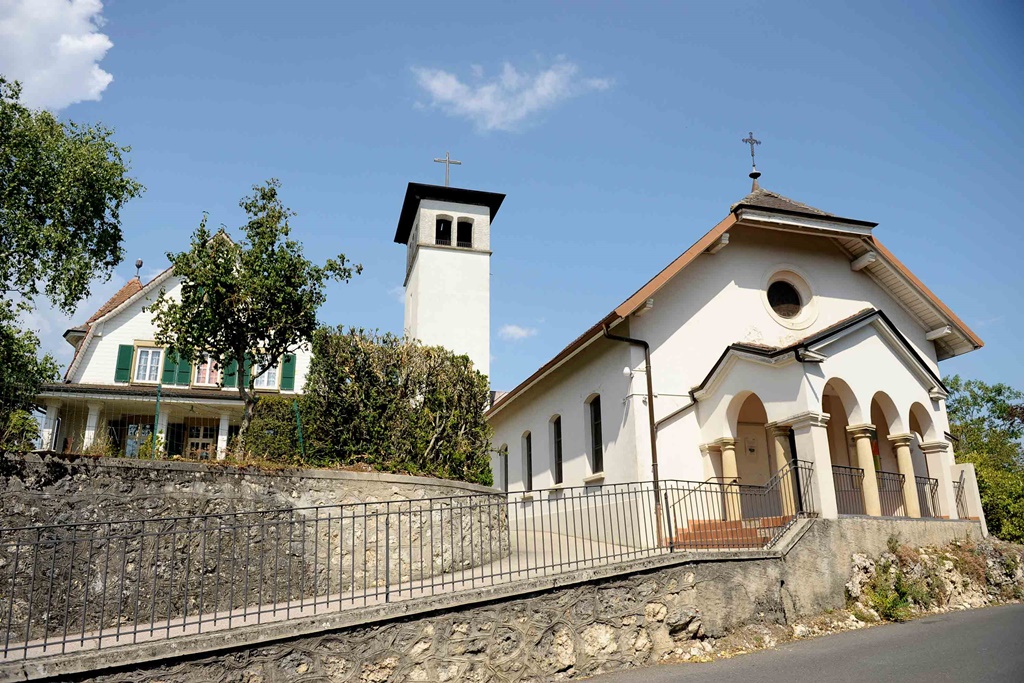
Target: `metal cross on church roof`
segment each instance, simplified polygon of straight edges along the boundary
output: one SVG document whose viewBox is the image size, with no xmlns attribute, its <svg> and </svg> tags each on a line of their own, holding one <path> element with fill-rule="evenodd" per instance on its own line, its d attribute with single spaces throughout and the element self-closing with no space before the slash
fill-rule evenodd
<svg viewBox="0 0 1024 683">
<path fill-rule="evenodd" d="M 462 165 L 461 161 L 454 160 L 450 159 L 450 153 L 446 152 L 445 158 L 435 158 L 434 163 L 443 163 L 446 165 L 445 176 L 445 185 L 446 187 L 450 185 L 450 165 Z"/>
<path fill-rule="evenodd" d="M 749 144 L 751 152 L 752 166 L 756 172 L 755 153 L 755 145 L 760 145 L 761 141 L 755 139 L 751 131 L 748 138 L 742 140 L 742 142 Z"/>
</svg>

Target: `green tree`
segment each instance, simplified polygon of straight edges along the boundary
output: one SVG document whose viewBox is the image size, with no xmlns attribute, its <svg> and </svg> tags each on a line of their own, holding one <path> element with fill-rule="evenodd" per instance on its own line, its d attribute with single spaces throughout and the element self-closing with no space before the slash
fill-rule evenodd
<svg viewBox="0 0 1024 683">
<path fill-rule="evenodd" d="M 490 485 L 492 481 L 489 458 L 491 430 L 484 417 L 489 395 L 487 378 L 474 369 L 469 358 L 438 347 L 424 346 L 389 334 L 379 335 L 364 331 L 322 328 L 313 335 L 313 354 L 302 401 L 302 415 L 308 458 L 317 465 L 367 464 L 377 470 L 429 475 Z"/>
<path fill-rule="evenodd" d="M 89 294 L 89 285 L 96 277 L 108 279 L 114 267 L 123 259 L 120 211 L 126 202 L 142 193 L 143 187 L 129 176 L 124 155 L 130 150 L 114 143 L 111 130 L 99 125 L 85 125 L 60 121 L 47 111 L 33 111 L 20 103 L 21 85 L 0 77 L 0 286 L 3 290 L 0 300 L 0 448 L 23 448 L 35 438 L 34 420 L 30 414 L 41 383 L 57 379 L 57 365 L 51 356 L 38 357 L 39 340 L 33 332 L 23 329 L 18 317 L 33 307 L 40 295 L 68 314 Z"/>
<path fill-rule="evenodd" d="M 97 277 L 106 279 L 123 257 L 120 211 L 128 200 L 139 195 L 144 188 L 129 176 L 124 156 L 130 149 L 114 143 L 111 130 L 100 125 L 85 125 L 60 121 L 47 111 L 33 111 L 20 103 L 21 84 L 0 78 L 0 276 L 5 299 L 31 303 L 41 293 L 65 313 L 72 313 L 79 302 L 89 294 L 89 284 Z"/>
<path fill-rule="evenodd" d="M 290 238 L 290 218 L 296 214 L 283 205 L 278 195 L 280 183 L 275 178 L 253 188 L 253 194 L 239 201 L 249 220 L 240 228 L 246 237 L 233 241 L 223 229 L 214 235 L 208 228 L 205 214 L 192 237 L 190 250 L 167 254 L 176 275 L 182 280 L 180 301 L 162 290 L 151 308 L 157 330 L 156 341 L 188 363 L 207 357 L 223 368 L 239 367 L 237 388 L 245 406 L 239 436 L 243 443 L 259 397 L 254 389 L 255 380 L 286 355 L 308 343 L 317 327 L 316 312 L 326 299 L 325 284 L 331 280 L 347 282 L 363 268 L 350 263 L 342 253 L 319 267 L 304 257 L 301 244 Z"/>
<path fill-rule="evenodd" d="M 1024 445 L 1020 442 L 1024 432 L 1024 393 L 1005 384 L 988 384 L 978 380 L 965 380 L 957 375 L 944 379 L 950 391 L 947 404 L 951 433 L 958 441 L 957 451 L 958 459 L 975 464 L 983 508 L 990 531 L 1003 540 L 1024 542 Z"/>
</svg>

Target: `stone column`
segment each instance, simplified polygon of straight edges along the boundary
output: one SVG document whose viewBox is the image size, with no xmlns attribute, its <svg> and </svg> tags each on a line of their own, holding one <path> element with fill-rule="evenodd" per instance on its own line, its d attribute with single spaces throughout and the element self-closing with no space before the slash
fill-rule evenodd
<svg viewBox="0 0 1024 683">
<path fill-rule="evenodd" d="M 881 516 L 881 509 L 877 478 L 871 446 L 871 437 L 876 433 L 873 425 L 869 424 L 849 425 L 847 430 L 855 440 L 856 466 L 864 470 L 863 489 L 865 513 L 870 516 Z"/>
<path fill-rule="evenodd" d="M 742 512 L 739 488 L 734 481 L 738 479 L 738 470 L 736 458 L 736 450 L 737 440 L 732 438 L 721 438 L 714 443 L 721 448 L 723 487 L 725 494 L 725 508 L 727 520 L 737 520 L 742 519 Z"/>
<path fill-rule="evenodd" d="M 791 427 L 786 425 L 770 424 L 767 429 L 771 451 L 771 465 L 773 476 L 781 471 L 792 459 L 790 444 Z M 798 474 L 791 470 L 786 476 L 781 478 L 778 484 L 783 515 L 792 517 L 796 512 L 797 494 L 794 487 L 798 484 L 797 478 Z"/>
<path fill-rule="evenodd" d="M 83 441 L 83 450 L 88 449 L 93 443 L 95 439 L 98 426 L 100 413 L 103 405 L 99 403 L 87 403 L 88 412 L 87 419 Z"/>
<path fill-rule="evenodd" d="M 46 413 L 41 434 L 41 450 L 55 450 L 54 445 L 57 429 L 61 403 L 59 400 L 48 400 L 46 403 Z"/>
<path fill-rule="evenodd" d="M 814 510 L 821 518 L 832 519 L 839 517 L 831 466 L 831 456 L 826 428 L 829 415 L 814 411 L 807 411 L 782 421 L 791 425 L 796 443 L 796 458 L 813 463 L 809 490 L 811 501 L 804 501 L 804 510 Z"/>
<path fill-rule="evenodd" d="M 228 445 L 229 417 L 229 413 L 220 413 L 220 419 L 218 428 L 217 451 L 217 459 L 222 460 L 226 458 Z"/>
<path fill-rule="evenodd" d="M 921 518 L 920 502 L 916 482 L 912 455 L 910 446 L 913 436 L 908 433 L 891 435 L 888 437 L 894 448 L 900 473 L 904 476 L 903 490 L 904 498 L 904 510 L 907 517 L 916 518 Z"/>
<path fill-rule="evenodd" d="M 921 442 L 920 447 L 926 459 L 929 475 L 938 481 L 937 497 L 938 501 L 938 515 L 948 519 L 958 519 L 959 515 L 957 510 L 955 492 L 953 486 L 954 479 L 948 451 L 950 443 L 943 441 L 933 441 L 931 442 Z"/>
</svg>

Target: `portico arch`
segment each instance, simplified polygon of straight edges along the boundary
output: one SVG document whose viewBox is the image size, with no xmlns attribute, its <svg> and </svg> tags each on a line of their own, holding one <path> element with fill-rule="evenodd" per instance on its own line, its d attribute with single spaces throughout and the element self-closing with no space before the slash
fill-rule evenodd
<svg viewBox="0 0 1024 683">
<path fill-rule="evenodd" d="M 909 413 L 909 424 L 911 432 L 917 434 L 918 438 L 923 442 L 937 441 L 941 439 L 934 424 L 934 421 L 929 411 L 919 402 L 916 402 L 911 405 Z"/>
<path fill-rule="evenodd" d="M 770 446 L 767 431 L 768 418 L 764 404 L 756 393 L 749 391 L 737 410 L 733 430 L 737 442 L 736 447 L 737 473 L 741 484 L 761 486 L 765 484 L 773 474 L 770 456 Z"/>
<path fill-rule="evenodd" d="M 907 431 L 894 402 L 885 392 L 879 391 L 872 398 L 870 409 L 870 422 L 875 427 L 876 437 L 872 445 L 876 468 L 882 471 L 897 472 L 898 468 L 896 457 L 888 437 L 892 434 L 902 434 Z"/>
<path fill-rule="evenodd" d="M 905 516 L 920 517 L 920 511 L 917 499 L 914 470 L 909 448 L 909 436 L 904 422 L 892 399 L 884 392 L 878 391 L 872 399 L 870 411 L 871 421 L 875 428 L 875 437 L 872 443 L 872 451 L 875 457 L 881 512 L 883 516 Z"/>
<path fill-rule="evenodd" d="M 827 427 L 831 464 L 845 467 L 856 466 L 854 456 L 851 452 L 847 428 L 852 424 L 858 424 L 862 422 L 860 407 L 850 386 L 842 378 L 833 378 L 826 382 L 822 395 L 822 411 L 830 416 Z"/>
</svg>

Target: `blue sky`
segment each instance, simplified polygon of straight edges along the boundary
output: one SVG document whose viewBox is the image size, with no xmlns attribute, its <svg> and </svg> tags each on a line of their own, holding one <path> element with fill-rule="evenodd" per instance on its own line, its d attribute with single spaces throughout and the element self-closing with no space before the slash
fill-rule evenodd
<svg viewBox="0 0 1024 683">
<path fill-rule="evenodd" d="M 749 191 L 747 131 L 755 131 L 763 186 L 827 211 L 880 223 L 875 233 L 987 342 L 986 349 L 943 363 L 943 370 L 1024 387 L 1021 349 L 1024 240 L 1015 198 L 1023 181 L 1024 11 L 1019 3 L 651 3 L 492 3 L 174 2 L 0 0 L 0 72 L 26 81 L 26 98 L 74 120 L 104 122 L 129 146 L 134 175 L 149 188 L 123 212 L 126 260 L 110 283 L 96 285 L 94 300 L 102 300 L 134 273 L 133 260 L 144 258 L 144 277 L 166 266 L 165 251 L 184 249 L 204 210 L 214 225 L 238 226 L 243 218 L 236 201 L 255 183 L 277 176 L 287 203 L 298 213 L 293 230 L 314 260 L 342 252 L 366 268 L 351 284 L 333 286 L 321 317 L 327 323 L 401 331 L 404 249 L 391 241 L 407 181 L 443 183 L 443 167 L 431 161 L 448 150 L 465 164 L 452 170 L 454 185 L 507 193 L 492 236 L 492 387 L 508 390 L 626 297 L 726 214 L 730 205 Z M 71 349 L 58 337 L 68 321 L 45 309 L 32 319 L 66 363 Z M 98 304 L 90 300 L 74 319 L 80 323 Z"/>
</svg>

